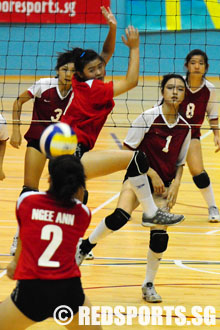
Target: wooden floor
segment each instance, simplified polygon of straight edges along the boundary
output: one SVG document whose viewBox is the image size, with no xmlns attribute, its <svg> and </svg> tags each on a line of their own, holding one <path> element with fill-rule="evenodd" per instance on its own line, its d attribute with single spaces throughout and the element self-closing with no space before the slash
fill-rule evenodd
<svg viewBox="0 0 220 330">
<path fill-rule="evenodd" d="M 165 253 L 155 282 L 157 290 L 163 298 L 163 302 L 155 306 L 185 306 L 188 321 L 196 320 L 192 315 L 192 306 L 213 306 L 216 311 L 216 329 L 220 329 L 220 253 L 220 224 L 212 224 L 208 222 L 208 214 L 207 207 L 201 195 L 196 188 L 186 167 L 184 173 L 177 203 L 173 211 L 184 214 L 186 219 L 181 225 L 169 229 L 170 238 L 168 249 Z M 86 261 L 81 267 L 83 286 L 86 294 L 94 305 L 123 306 L 147 306 L 152 309 L 152 304 L 145 303 L 141 295 L 141 286 L 145 277 L 146 261 L 149 239 L 149 230 L 141 226 L 141 211 L 139 207 L 133 214 L 132 219 L 126 227 L 99 243 L 94 250 L 95 259 L 91 261 Z M 26 144 L 23 140 L 22 146 L 19 150 L 13 149 L 8 143 L 4 166 L 6 178 L 0 185 L 0 201 L 1 205 L 0 222 L 0 301 L 4 300 L 11 292 L 15 285 L 14 281 L 9 280 L 5 275 L 5 269 L 11 258 L 9 251 L 16 228 L 15 211 L 15 203 L 23 183 L 23 163 Z M 87 236 L 103 218 L 114 210 L 124 173 L 120 172 L 108 176 L 88 181 L 88 189 L 90 193 L 88 206 L 92 209 L 93 217 L 92 222 L 86 234 Z M 214 153 L 214 149 L 212 133 L 206 129 L 203 130 L 202 143 L 206 168 L 210 176 L 218 206 L 220 206 L 220 169 L 219 154 Z M 128 128 L 116 127 L 106 127 L 101 134 L 95 149 L 117 149 L 125 136 Z M 174 317 L 172 317 L 172 325 L 166 325 L 165 309 L 163 312 L 163 326 L 157 326 L 161 329 L 193 329 L 195 325 L 176 326 Z M 63 329 L 63 326 L 59 326 L 51 319 L 41 324 L 36 324 L 28 329 Z M 46 168 L 41 181 L 41 189 L 47 189 L 47 171 Z M 102 327 L 106 329 L 128 329 L 128 325 L 120 326 L 112 325 Z M 143 328 L 135 318 L 131 327 L 136 330 Z M 209 327 L 203 322 L 199 329 L 208 329 Z M 157 325 L 149 325 L 147 329 L 155 329 Z M 119 116 L 119 121 L 124 117 L 123 110 Z M 21 128 L 24 132 L 27 127 Z"/>
</svg>

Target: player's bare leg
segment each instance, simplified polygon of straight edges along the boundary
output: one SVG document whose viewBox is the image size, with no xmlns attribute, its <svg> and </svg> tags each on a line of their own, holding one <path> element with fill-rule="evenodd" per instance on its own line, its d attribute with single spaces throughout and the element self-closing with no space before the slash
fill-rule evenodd
<svg viewBox="0 0 220 330">
<path fill-rule="evenodd" d="M 188 153 L 187 158 L 187 163 L 195 184 L 199 189 L 202 195 L 208 206 L 209 216 L 209 222 L 220 222 L 220 215 L 215 200 L 213 189 L 208 175 L 204 168 L 202 153 L 201 143 L 200 140 L 196 139 L 192 139 L 190 144 Z"/>
</svg>

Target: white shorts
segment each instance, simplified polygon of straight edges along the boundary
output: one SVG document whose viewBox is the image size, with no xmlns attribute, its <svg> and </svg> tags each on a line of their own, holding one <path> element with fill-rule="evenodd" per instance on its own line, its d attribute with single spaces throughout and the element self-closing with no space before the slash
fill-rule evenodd
<svg viewBox="0 0 220 330">
<path fill-rule="evenodd" d="M 2 115 L 0 113 L 0 141 L 3 141 L 8 140 L 9 137 L 8 134 L 7 126 L 6 121 Z"/>
</svg>

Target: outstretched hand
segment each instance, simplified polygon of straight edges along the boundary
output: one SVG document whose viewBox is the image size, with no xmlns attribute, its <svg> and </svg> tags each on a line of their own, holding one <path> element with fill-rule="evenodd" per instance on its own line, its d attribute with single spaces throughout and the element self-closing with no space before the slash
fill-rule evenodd
<svg viewBox="0 0 220 330">
<path fill-rule="evenodd" d="M 107 7 L 107 9 L 103 6 L 99 7 L 101 8 L 102 13 L 105 18 L 107 22 L 110 26 L 111 27 L 115 27 L 116 29 L 117 23 L 116 19 L 111 10 L 110 7 Z"/>
<path fill-rule="evenodd" d="M 139 33 L 138 29 L 137 29 L 132 26 L 128 26 L 125 31 L 127 39 L 124 37 L 126 36 L 122 36 L 122 40 L 125 45 L 130 48 L 138 48 L 139 46 Z"/>
</svg>

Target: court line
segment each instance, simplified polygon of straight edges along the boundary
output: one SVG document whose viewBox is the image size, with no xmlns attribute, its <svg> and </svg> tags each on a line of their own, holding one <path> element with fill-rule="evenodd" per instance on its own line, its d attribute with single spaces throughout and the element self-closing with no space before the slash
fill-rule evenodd
<svg viewBox="0 0 220 330">
<path fill-rule="evenodd" d="M 220 231 L 220 229 L 216 230 L 213 230 L 206 233 L 204 234 L 209 235 L 213 235 L 215 233 Z"/>
<path fill-rule="evenodd" d="M 6 274 L 6 270 L 5 270 L 1 273 L 0 274 L 0 278 L 1 278 Z"/>
<path fill-rule="evenodd" d="M 179 267 L 186 269 L 195 271 L 204 273 L 215 274 L 215 275 L 218 274 L 220 275 L 220 273 L 216 272 L 213 272 L 199 269 L 187 266 L 184 264 L 183 264 L 181 260 L 174 260 L 174 263 Z"/>
</svg>

